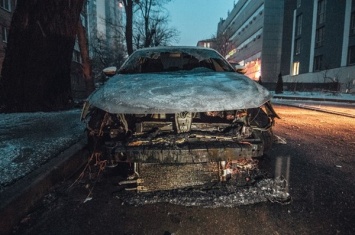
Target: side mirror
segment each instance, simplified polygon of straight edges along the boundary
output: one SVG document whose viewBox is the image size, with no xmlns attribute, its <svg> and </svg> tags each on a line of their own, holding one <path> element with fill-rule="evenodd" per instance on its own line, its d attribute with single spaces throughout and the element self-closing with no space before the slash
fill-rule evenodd
<svg viewBox="0 0 355 235">
<path fill-rule="evenodd" d="M 115 75 L 117 71 L 117 67 L 113 66 L 112 67 L 108 67 L 102 70 L 102 71 L 106 76 L 111 77 Z"/>
<path fill-rule="evenodd" d="M 235 70 L 237 73 L 244 74 L 248 71 L 247 70 L 245 67 L 238 64 L 237 64 L 235 65 L 234 66 Z"/>
</svg>

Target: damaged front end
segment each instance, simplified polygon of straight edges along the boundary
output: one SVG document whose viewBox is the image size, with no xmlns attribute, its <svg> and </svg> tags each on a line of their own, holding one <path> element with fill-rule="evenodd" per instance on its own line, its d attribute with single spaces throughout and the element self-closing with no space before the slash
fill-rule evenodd
<svg viewBox="0 0 355 235">
<path fill-rule="evenodd" d="M 168 114 L 113 114 L 91 106 L 87 103 L 84 107 L 82 116 L 87 122 L 87 127 L 89 142 L 93 152 L 98 153 L 108 166 L 115 166 L 121 163 L 132 163 L 132 169 L 127 181 L 120 183 L 130 185 L 132 189 L 142 192 L 147 191 L 166 190 L 200 185 L 211 182 L 227 181 L 231 179 L 237 180 L 241 184 L 249 182 L 255 168 L 256 158 L 261 157 L 272 145 L 272 127 L 277 116 L 270 103 L 266 102 L 263 107 L 228 111 L 204 112 L 184 112 Z"/>
<path fill-rule="evenodd" d="M 216 50 L 200 47 L 158 47 L 135 50 L 118 70 L 109 73 L 110 79 L 101 87 L 90 95 L 83 111 L 83 119 L 87 119 L 87 127 L 90 147 L 92 147 L 92 158 L 98 159 L 100 166 L 115 166 L 121 163 L 125 163 L 131 166 L 131 174 L 125 182 L 137 191 L 146 191 L 165 190 L 200 185 L 211 182 L 227 181 L 234 178 L 244 179 L 247 183 L 254 169 L 254 159 L 261 156 L 270 148 L 272 141 L 272 127 L 277 116 L 269 102 L 272 96 L 267 89 L 244 75 L 239 73 Z"/>
</svg>

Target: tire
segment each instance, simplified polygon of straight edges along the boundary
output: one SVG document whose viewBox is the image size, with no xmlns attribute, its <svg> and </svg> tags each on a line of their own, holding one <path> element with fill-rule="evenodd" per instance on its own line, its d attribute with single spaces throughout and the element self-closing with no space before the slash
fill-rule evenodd
<svg viewBox="0 0 355 235">
<path fill-rule="evenodd" d="M 263 144 L 264 148 L 264 153 L 265 153 L 271 149 L 273 142 L 273 136 L 274 138 L 273 133 L 271 128 L 266 131 L 264 131 L 254 130 L 253 133 L 256 138 L 260 138 Z"/>
</svg>

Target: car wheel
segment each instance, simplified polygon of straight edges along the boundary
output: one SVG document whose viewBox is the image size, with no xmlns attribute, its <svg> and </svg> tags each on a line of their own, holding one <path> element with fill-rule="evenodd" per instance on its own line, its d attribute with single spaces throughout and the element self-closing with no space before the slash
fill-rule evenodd
<svg viewBox="0 0 355 235">
<path fill-rule="evenodd" d="M 254 130 L 253 133 L 256 138 L 260 138 L 263 144 L 264 148 L 264 153 L 271 149 L 273 141 L 273 134 L 272 129 L 267 129 L 269 130 L 265 131 Z"/>
</svg>

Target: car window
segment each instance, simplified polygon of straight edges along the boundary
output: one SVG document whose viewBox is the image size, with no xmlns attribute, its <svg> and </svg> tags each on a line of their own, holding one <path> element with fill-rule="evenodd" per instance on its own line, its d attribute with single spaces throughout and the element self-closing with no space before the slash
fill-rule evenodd
<svg viewBox="0 0 355 235">
<path fill-rule="evenodd" d="M 215 54 L 211 53 L 207 55 L 206 54 L 202 54 L 197 50 L 192 53 L 187 53 L 190 51 L 151 51 L 147 50 L 143 53 L 139 53 L 133 54 L 131 56 L 120 69 L 118 73 L 148 73 L 171 72 L 179 71 L 202 72 L 212 71 L 221 72 L 225 71 L 230 72 L 234 71 L 232 67 L 222 58 L 216 52 Z"/>
</svg>

